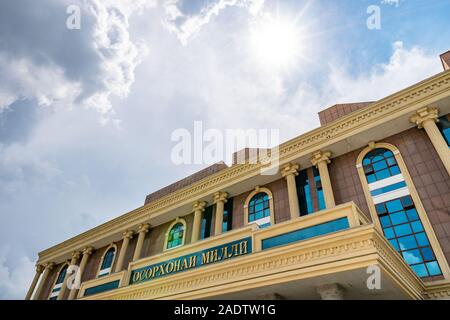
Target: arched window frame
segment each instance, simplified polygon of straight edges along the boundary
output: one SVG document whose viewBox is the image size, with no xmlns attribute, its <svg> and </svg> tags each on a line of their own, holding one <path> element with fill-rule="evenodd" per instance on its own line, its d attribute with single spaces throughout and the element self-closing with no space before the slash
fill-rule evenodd
<svg viewBox="0 0 450 320">
<path fill-rule="evenodd" d="M 59 269 L 55 278 L 52 284 L 50 292 L 48 298 L 49 300 L 52 299 L 52 295 L 54 289 L 57 284 L 58 279 L 61 273 L 66 266 L 68 268 L 70 265 L 69 261 L 66 261 Z M 61 285 L 62 288 L 63 283 L 66 281 L 67 274 L 67 271 L 66 269 L 66 274 L 63 280 L 60 285 Z M 60 291 L 59 291 L 53 295 L 53 297 L 58 297 Z"/>
<path fill-rule="evenodd" d="M 100 261 L 97 271 L 97 278 L 108 275 L 112 274 L 113 269 L 115 261 L 117 257 L 118 252 L 117 245 L 114 243 L 113 243 L 109 245 L 105 250 Z M 103 270 L 101 268 L 106 255 L 111 248 L 114 248 L 115 251 L 112 263 L 108 274 L 102 274 L 101 276 L 100 272 Z"/>
<path fill-rule="evenodd" d="M 383 234 L 382 228 L 376 210 L 376 208 L 371 195 L 363 166 L 363 160 L 368 153 L 378 148 L 383 148 L 391 151 L 394 156 L 401 173 L 412 198 L 432 248 L 433 249 L 437 260 L 441 268 L 442 274 L 445 279 L 450 279 L 450 270 L 442 249 L 423 205 L 401 154 L 398 148 L 392 144 L 381 142 L 371 142 L 368 146 L 361 151 L 357 159 L 356 165 L 367 203 L 372 220 L 376 228 Z"/>
<path fill-rule="evenodd" d="M 270 221 L 271 226 L 275 225 L 274 205 L 273 200 L 273 195 L 270 189 L 263 187 L 257 186 L 247 197 L 244 204 L 244 224 L 247 225 L 253 224 L 255 222 L 250 222 L 248 221 L 249 215 L 249 204 L 253 197 L 258 194 L 261 193 L 265 193 L 268 195 L 269 199 Z"/>
<path fill-rule="evenodd" d="M 166 233 L 165 234 L 165 239 L 164 244 L 163 251 L 173 250 L 180 247 L 184 246 L 187 233 L 187 225 L 185 220 L 181 218 L 177 217 L 177 219 L 172 222 L 167 229 Z M 168 243 L 168 239 L 170 232 L 173 228 L 174 226 L 178 224 L 179 223 L 183 224 L 184 230 L 181 244 L 175 247 L 169 248 L 167 248 Z"/>
</svg>

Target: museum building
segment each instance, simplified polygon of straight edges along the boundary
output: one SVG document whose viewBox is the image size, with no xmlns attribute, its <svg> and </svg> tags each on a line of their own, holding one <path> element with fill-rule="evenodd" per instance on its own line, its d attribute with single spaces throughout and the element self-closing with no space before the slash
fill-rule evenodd
<svg viewBox="0 0 450 320">
<path fill-rule="evenodd" d="M 244 163 L 237 161 L 230 166 L 220 162 L 147 196 L 144 205 L 39 253 L 35 275 L 26 297 L 34 300 L 115 299 L 450 299 L 450 51 L 440 56 L 444 71 L 378 101 L 335 105 L 319 113 L 321 126 L 278 146 L 279 169 L 276 175 L 263 174 L 270 153 L 243 151 Z"/>
</svg>

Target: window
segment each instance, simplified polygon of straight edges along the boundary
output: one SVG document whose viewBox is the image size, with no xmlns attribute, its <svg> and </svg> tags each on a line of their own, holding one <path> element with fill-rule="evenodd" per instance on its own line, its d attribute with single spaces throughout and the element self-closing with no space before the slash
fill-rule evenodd
<svg viewBox="0 0 450 320">
<path fill-rule="evenodd" d="M 223 220 L 222 227 L 222 232 L 224 233 L 228 231 L 232 230 L 232 215 L 233 203 L 233 199 L 231 198 L 225 203 L 224 210 Z"/>
<path fill-rule="evenodd" d="M 377 148 L 368 152 L 362 160 L 362 167 L 358 170 L 365 175 L 372 201 L 375 206 L 375 212 L 385 236 L 394 248 L 419 277 L 426 277 L 442 275 L 442 272 L 428 237 L 405 180 L 393 151 L 385 148 Z"/>
<path fill-rule="evenodd" d="M 256 223 L 262 228 L 270 226 L 270 208 L 269 195 L 264 192 L 260 192 L 253 196 L 250 201 L 248 205 L 248 223 Z"/>
<path fill-rule="evenodd" d="M 401 198 L 382 203 L 376 205 L 376 209 L 385 236 L 392 245 L 402 256 L 415 272 L 418 276 L 423 277 L 441 275 L 442 273 L 430 244 L 427 236 L 412 199 L 410 195 Z"/>
<path fill-rule="evenodd" d="M 49 300 L 57 300 L 57 298 L 60 292 L 65 279 L 68 267 L 68 266 L 66 263 L 61 269 L 58 274 L 58 276 L 52 290 L 50 294 Z"/>
<path fill-rule="evenodd" d="M 116 252 L 116 248 L 115 246 L 111 246 L 111 247 L 107 249 L 102 259 L 102 260 L 99 271 L 98 272 L 98 277 L 102 277 L 111 274 L 112 267 L 114 260 Z"/>
<path fill-rule="evenodd" d="M 180 246 L 184 244 L 185 224 L 181 222 L 177 222 L 176 224 L 171 227 L 167 236 L 167 240 L 166 249 L 171 249 Z"/>
<path fill-rule="evenodd" d="M 325 207 L 325 201 L 322 186 L 319 172 L 317 168 L 313 167 L 313 172 L 316 189 L 318 201 L 318 206 L 319 210 L 323 210 L 327 207 Z"/>
<path fill-rule="evenodd" d="M 368 153 L 365 157 L 363 161 L 363 167 L 368 183 L 372 183 L 376 181 L 400 174 L 400 170 L 394 156 L 393 152 L 387 149 L 382 148 L 378 148 Z"/>
<path fill-rule="evenodd" d="M 205 210 L 202 215 L 201 226 L 201 239 L 205 239 L 211 236 L 212 216 L 212 211 L 213 207 L 211 206 L 207 207 L 206 206 Z"/>
<path fill-rule="evenodd" d="M 319 173 L 317 169 L 313 167 L 299 171 L 300 172 L 296 177 L 297 196 L 298 198 L 300 212 L 300 216 L 308 215 L 316 211 L 314 208 L 318 208 L 319 211 L 325 209 L 325 204 L 323 192 Z M 309 175 L 315 179 L 312 183 L 308 177 Z"/>
<path fill-rule="evenodd" d="M 446 116 L 440 117 L 438 122 L 437 125 L 439 129 L 447 143 L 450 149 L 450 114 L 447 114 Z"/>
</svg>

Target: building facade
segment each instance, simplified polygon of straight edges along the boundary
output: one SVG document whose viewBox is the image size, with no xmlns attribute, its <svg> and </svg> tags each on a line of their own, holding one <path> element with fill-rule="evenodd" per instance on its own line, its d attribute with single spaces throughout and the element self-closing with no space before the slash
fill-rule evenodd
<svg viewBox="0 0 450 320">
<path fill-rule="evenodd" d="M 35 276 L 25 299 L 117 299 L 440 299 L 450 299 L 450 52 L 441 55 L 444 71 L 415 85 L 375 102 L 336 105 L 319 113 L 322 126 L 279 145 L 279 172 L 275 175 L 260 174 L 265 165 L 264 156 L 256 158 L 260 161 L 233 165 L 217 164 L 147 196 L 144 205 L 119 217 L 39 253 Z"/>
</svg>

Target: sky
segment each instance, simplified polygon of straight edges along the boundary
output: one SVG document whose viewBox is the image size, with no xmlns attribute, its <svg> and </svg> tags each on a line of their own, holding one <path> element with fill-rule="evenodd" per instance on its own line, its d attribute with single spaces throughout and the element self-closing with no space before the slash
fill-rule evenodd
<svg viewBox="0 0 450 320">
<path fill-rule="evenodd" d="M 442 71 L 439 55 L 450 49 L 448 26 L 450 15 L 450 0 L 299 0 L 295 1 L 253 0 L 1 0 L 0 8 L 0 299 L 23 299 L 32 279 L 38 252 L 142 205 L 146 195 L 202 168 L 205 164 L 175 164 L 171 156 L 175 143 L 171 136 L 176 129 L 193 130 L 195 121 L 201 121 L 204 128 L 220 130 L 237 129 L 278 129 L 281 142 L 319 126 L 317 112 L 337 103 L 377 100 Z M 74 17 L 70 5 L 80 8 L 80 28 L 68 28 L 68 19 Z M 380 12 L 379 28 L 369 28 L 367 22 L 373 15 L 373 5 Z"/>
</svg>

